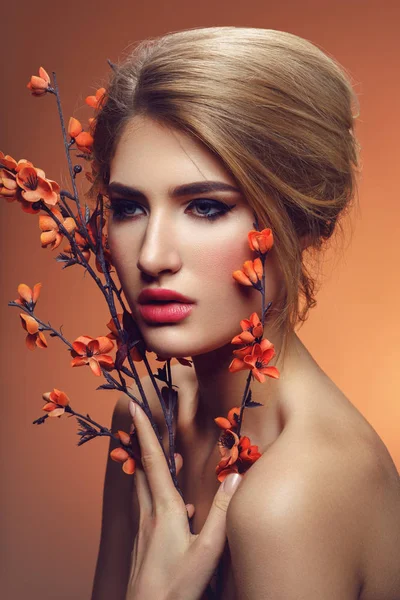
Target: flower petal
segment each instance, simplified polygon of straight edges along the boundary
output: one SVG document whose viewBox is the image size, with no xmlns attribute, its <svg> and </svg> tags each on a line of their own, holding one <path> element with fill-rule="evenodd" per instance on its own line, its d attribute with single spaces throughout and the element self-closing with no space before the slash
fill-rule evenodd
<svg viewBox="0 0 400 600">
<path fill-rule="evenodd" d="M 39 325 L 36 320 L 32 317 L 28 315 L 21 313 L 20 312 L 20 316 L 23 327 L 27 330 L 29 334 L 34 334 L 38 333 Z"/>
<path fill-rule="evenodd" d="M 59 395 L 56 403 L 62 406 L 66 406 L 69 404 L 69 400 L 68 396 L 65 393 L 61 391 Z"/>
<path fill-rule="evenodd" d="M 125 473 L 130 475 L 134 474 L 135 470 L 135 461 L 133 457 L 129 457 L 123 464 L 123 466 L 122 468 Z"/>
<path fill-rule="evenodd" d="M 38 331 L 36 339 L 36 345 L 41 348 L 47 348 L 47 341 L 43 332 L 42 331 Z"/>
<path fill-rule="evenodd" d="M 227 369 L 231 372 L 236 372 L 241 370 L 248 369 L 249 367 L 246 363 L 238 358 L 234 358 Z"/>
<path fill-rule="evenodd" d="M 82 131 L 82 125 L 79 120 L 73 117 L 70 117 L 68 127 L 68 135 L 71 137 L 76 138 Z"/>
<path fill-rule="evenodd" d="M 216 417 L 218 418 L 214 418 L 215 423 L 222 429 L 230 429 L 232 425 L 228 419 L 224 417 Z"/>
<path fill-rule="evenodd" d="M 250 286 L 252 286 L 252 283 L 242 270 L 237 270 L 232 273 L 233 278 L 239 283 L 243 285 Z"/>
<path fill-rule="evenodd" d="M 108 355 L 96 355 L 95 360 L 97 360 L 101 366 L 105 368 L 109 368 L 114 367 L 114 362 L 112 357 Z"/>
<path fill-rule="evenodd" d="M 28 334 L 25 339 L 26 346 L 27 346 L 29 350 L 35 350 L 36 346 L 36 335 Z"/>
<path fill-rule="evenodd" d="M 65 408 L 57 407 L 52 411 L 48 413 L 48 416 L 51 417 L 58 417 L 65 413 Z"/>
<path fill-rule="evenodd" d="M 238 468 L 236 463 L 232 465 L 231 465 L 227 468 L 222 470 L 219 472 L 217 477 L 218 481 L 223 482 L 225 478 L 229 475 L 233 473 L 238 473 Z"/>
<path fill-rule="evenodd" d="M 111 451 L 109 455 L 111 459 L 117 462 L 124 462 L 130 457 L 127 451 L 120 447 L 117 447 Z"/>
<path fill-rule="evenodd" d="M 52 217 L 46 214 L 47 215 L 40 215 L 39 218 L 39 228 L 43 231 L 50 231 L 54 229 L 58 230 L 58 226 L 57 224 Z"/>
<path fill-rule="evenodd" d="M 101 376 L 102 372 L 100 366 L 98 362 L 95 358 L 91 357 L 88 360 L 89 365 L 93 373 L 97 376 Z"/>
<path fill-rule="evenodd" d="M 244 262 L 243 266 L 243 270 L 245 274 L 250 280 L 253 283 L 257 283 L 258 279 L 256 272 L 254 268 L 254 262 L 251 260 L 249 260 Z"/>
<path fill-rule="evenodd" d="M 125 432 L 122 430 L 118 430 L 116 434 L 115 434 L 120 440 L 124 445 L 130 445 L 130 435 Z"/>
<path fill-rule="evenodd" d="M 106 336 L 101 336 L 96 338 L 96 339 L 98 343 L 98 353 L 101 354 L 106 354 L 111 350 L 114 348 L 114 343 L 111 339 Z"/>
<path fill-rule="evenodd" d="M 278 369 L 276 367 L 272 366 L 271 367 L 267 367 L 259 369 L 261 373 L 262 373 L 269 376 L 270 377 L 277 379 L 280 377 L 280 373 Z"/>
<path fill-rule="evenodd" d="M 39 75 L 45 82 L 50 83 L 50 78 L 48 74 L 44 68 L 40 66 L 39 71 Z"/>
<path fill-rule="evenodd" d="M 75 357 L 71 362 L 71 367 L 75 367 L 87 365 L 88 363 L 88 358 L 86 357 L 82 357 L 78 356 L 80 357 Z"/>
<path fill-rule="evenodd" d="M 50 244 L 56 240 L 57 235 L 55 230 L 51 230 L 53 231 L 48 231 L 44 232 L 40 235 L 41 247 L 45 247 Z"/>
<path fill-rule="evenodd" d="M 17 290 L 22 299 L 26 301 L 25 302 L 29 303 L 33 300 L 32 292 L 31 288 L 28 285 L 24 284 L 19 284 Z"/>
<path fill-rule="evenodd" d="M 33 300 L 33 302 L 35 305 L 39 297 L 41 288 L 42 287 L 42 283 L 38 283 L 34 285 L 32 296 Z"/>
<path fill-rule="evenodd" d="M 75 340 L 72 344 L 73 349 L 76 353 L 80 355 L 85 356 L 87 355 L 87 345 L 83 342 Z"/>
</svg>

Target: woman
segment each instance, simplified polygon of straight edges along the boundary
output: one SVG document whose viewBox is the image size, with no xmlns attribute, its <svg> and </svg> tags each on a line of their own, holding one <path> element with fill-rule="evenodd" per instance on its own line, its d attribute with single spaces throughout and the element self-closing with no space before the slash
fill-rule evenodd
<svg viewBox="0 0 400 600">
<path fill-rule="evenodd" d="M 92 600 L 204 599 L 208 581 L 220 559 L 222 578 L 215 596 L 226 599 L 393 600 L 400 598 L 400 490 L 398 473 L 386 448 L 376 432 L 314 360 L 293 329 L 314 305 L 315 282 L 304 262 L 335 233 L 355 196 L 358 155 L 351 105 L 356 99 L 348 79 L 338 65 L 310 42 L 285 32 L 248 28 L 216 27 L 181 31 L 142 43 L 115 72 L 96 120 L 93 154 L 100 168 L 97 182 L 106 186 L 110 210 L 108 229 L 110 250 L 124 293 L 149 350 L 165 357 L 192 357 L 193 369 L 180 364 L 173 367 L 173 381 L 179 388 L 176 445 L 179 483 L 193 524 L 190 536 L 185 507 L 157 453 L 157 441 L 142 411 L 137 408 L 134 421 L 147 467 L 130 478 L 109 458 L 104 488 L 103 525 Z M 253 228 L 256 216 L 262 228 L 271 228 L 275 241 L 265 263 L 266 303 L 273 302 L 266 316 L 263 336 L 274 344 L 280 378 L 252 383 L 252 399 L 263 405 L 244 413 L 243 431 L 263 454 L 246 473 L 234 494 L 221 491 L 214 470 L 220 459 L 217 443 L 220 432 L 213 419 L 240 405 L 248 371 L 229 372 L 240 321 L 261 310 L 261 295 L 256 289 L 239 285 L 231 275 L 253 256 L 246 235 Z M 154 320 L 141 302 L 140 292 L 160 288 L 180 293 L 191 303 L 191 310 L 180 321 Z M 117 401 L 111 428 L 129 430 L 132 420 L 127 397 Z M 161 428 L 164 420 L 148 376 L 142 380 L 153 414 Z M 175 509 L 171 511 L 156 510 L 166 498 Z"/>
</svg>

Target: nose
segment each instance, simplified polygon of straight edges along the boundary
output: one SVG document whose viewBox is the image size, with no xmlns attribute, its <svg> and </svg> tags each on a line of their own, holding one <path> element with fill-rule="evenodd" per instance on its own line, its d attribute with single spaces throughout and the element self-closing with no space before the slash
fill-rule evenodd
<svg viewBox="0 0 400 600">
<path fill-rule="evenodd" d="M 138 269 L 148 276 L 156 277 L 162 273 L 167 272 L 177 272 L 181 267 L 181 258 L 178 245 L 179 236 L 173 225 L 173 217 L 168 218 L 159 214 L 156 218 L 150 217 L 140 250 L 137 263 Z"/>
</svg>

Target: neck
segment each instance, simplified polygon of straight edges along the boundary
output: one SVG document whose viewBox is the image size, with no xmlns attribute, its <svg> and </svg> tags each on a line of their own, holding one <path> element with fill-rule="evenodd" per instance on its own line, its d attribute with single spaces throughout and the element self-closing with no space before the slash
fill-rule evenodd
<svg viewBox="0 0 400 600">
<path fill-rule="evenodd" d="M 236 346 L 228 344 L 213 351 L 192 357 L 198 386 L 198 403 L 195 421 L 196 427 L 204 433 L 208 432 L 213 441 L 218 439 L 220 431 L 212 419 L 221 416 L 226 417 L 232 407 L 241 406 L 249 372 L 248 369 L 232 373 L 228 369 L 229 365 L 234 357 L 232 353 Z M 260 403 L 264 406 L 245 410 L 243 414 L 243 424 L 240 435 L 248 435 L 254 444 L 268 437 L 265 426 L 265 419 L 268 420 L 271 436 L 279 425 L 279 404 L 282 397 L 287 374 L 292 372 L 295 363 L 290 358 L 292 349 L 296 345 L 297 335 L 293 332 L 289 334 L 285 349 L 283 345 L 283 332 L 274 333 L 265 329 L 263 337 L 270 340 L 274 345 L 276 353 L 269 366 L 276 366 L 281 376 L 277 379 L 266 376 L 265 380 L 262 384 L 252 377 L 250 381 L 250 386 L 253 401 Z"/>
</svg>

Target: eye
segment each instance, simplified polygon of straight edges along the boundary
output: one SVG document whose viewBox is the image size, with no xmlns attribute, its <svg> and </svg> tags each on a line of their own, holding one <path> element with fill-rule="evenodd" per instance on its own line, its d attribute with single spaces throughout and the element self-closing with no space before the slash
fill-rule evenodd
<svg viewBox="0 0 400 600">
<path fill-rule="evenodd" d="M 136 217 L 135 212 L 137 208 L 142 208 L 138 203 L 131 201 L 126 202 L 118 199 L 104 204 L 105 208 L 111 211 L 114 221 L 121 221 L 126 220 L 132 217 Z"/>
<path fill-rule="evenodd" d="M 208 222 L 213 221 L 219 218 L 236 206 L 237 205 L 227 205 L 219 201 L 203 198 L 191 201 L 187 207 L 192 213 L 193 217 L 199 219 L 206 219 Z M 117 199 L 105 204 L 105 207 L 111 211 L 113 216 L 113 221 L 123 221 L 141 216 L 135 212 L 138 208 L 144 211 L 144 208 L 139 204 L 133 201 L 125 201 L 121 199 Z M 213 209 L 217 211 L 211 214 L 206 214 L 208 211 Z M 196 208 L 197 215 L 193 212 L 192 208 Z"/>
<path fill-rule="evenodd" d="M 221 217 L 226 213 L 230 211 L 235 205 L 227 205 L 223 203 L 214 200 L 204 199 L 197 199 L 199 200 L 194 200 L 189 204 L 188 208 L 193 206 L 197 206 L 200 211 L 200 216 L 197 215 L 195 218 L 198 218 L 210 220 L 215 220 Z M 218 212 L 211 214 L 205 214 L 202 210 L 216 209 Z"/>
</svg>

